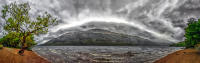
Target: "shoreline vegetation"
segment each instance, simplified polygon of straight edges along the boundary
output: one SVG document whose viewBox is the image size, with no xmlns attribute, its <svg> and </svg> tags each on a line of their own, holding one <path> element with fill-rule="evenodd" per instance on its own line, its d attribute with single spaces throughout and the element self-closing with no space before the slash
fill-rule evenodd
<svg viewBox="0 0 200 63">
<path fill-rule="evenodd" d="M 186 45 L 186 43 L 184 42 L 185 41 L 176 43 L 169 45 L 172 47 L 185 47 Z"/>
<path fill-rule="evenodd" d="M 165 57 L 160 59 L 160 60 L 155 61 L 154 63 L 200 63 L 200 33 L 199 35 L 200 29 L 200 19 L 191 18 L 187 21 L 189 22 L 187 27 L 185 29 L 185 40 L 182 42 L 181 42 L 174 44 L 173 44 L 169 46 L 181 47 L 185 47 L 185 49 L 178 51 L 175 52 L 166 56 Z"/>
</svg>

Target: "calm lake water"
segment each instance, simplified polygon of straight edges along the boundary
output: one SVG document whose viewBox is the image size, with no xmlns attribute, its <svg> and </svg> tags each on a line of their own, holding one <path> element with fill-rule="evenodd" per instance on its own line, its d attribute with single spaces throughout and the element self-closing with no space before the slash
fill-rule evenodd
<svg viewBox="0 0 200 63">
<path fill-rule="evenodd" d="M 45 58 L 53 63 L 151 63 L 171 53 L 182 49 L 182 47 L 172 47 L 150 46 L 38 46 L 33 48 L 33 50 L 41 56 Z"/>
</svg>

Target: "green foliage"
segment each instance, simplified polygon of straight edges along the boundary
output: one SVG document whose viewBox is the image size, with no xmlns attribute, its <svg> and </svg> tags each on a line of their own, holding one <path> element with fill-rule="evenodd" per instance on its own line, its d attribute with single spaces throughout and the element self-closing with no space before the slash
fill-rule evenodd
<svg viewBox="0 0 200 63">
<path fill-rule="evenodd" d="M 0 49 L 4 48 L 3 47 L 3 46 L 4 45 L 0 44 Z"/>
<path fill-rule="evenodd" d="M 20 38 L 16 37 L 20 35 L 19 34 L 12 32 L 14 33 L 10 33 L 5 36 L 4 37 L 0 39 L 1 44 L 7 47 L 10 47 L 19 48 L 18 42 L 19 43 L 20 42 Z"/>
<path fill-rule="evenodd" d="M 4 46 L 7 47 L 16 48 L 20 48 L 21 46 L 22 41 L 21 43 L 22 40 L 21 37 L 19 33 L 11 32 L 5 36 L 4 37 L 0 39 L 0 43 Z M 26 42 L 25 45 L 30 49 L 35 45 L 38 43 L 34 42 L 33 38 L 34 40 L 34 36 L 32 35 L 31 35 L 26 38 Z"/>
<path fill-rule="evenodd" d="M 12 4 L 3 6 L 4 9 L 2 11 L 2 17 L 5 21 L 6 23 L 4 27 L 4 31 L 5 30 L 9 32 L 18 32 L 23 34 L 24 35 L 29 34 L 27 33 L 36 34 L 46 33 L 48 32 L 48 28 L 47 27 L 51 26 L 49 25 L 53 25 L 57 24 L 56 18 L 53 18 L 50 14 L 49 15 L 46 11 L 44 15 L 40 16 L 38 16 L 35 20 L 31 20 L 29 16 L 29 13 L 30 7 L 28 3 L 21 4 L 11 3 Z"/>
<path fill-rule="evenodd" d="M 176 43 L 169 46 L 180 47 L 185 47 L 186 46 L 185 42 L 178 42 L 180 43 Z"/>
<path fill-rule="evenodd" d="M 3 10 L 0 12 L 2 12 L 2 16 L 1 16 L 5 22 L 4 26 L 4 30 L 8 32 L 8 34 L 1 39 L 0 40 L 3 44 L 5 46 L 11 47 L 15 47 L 17 48 L 21 46 L 21 48 L 27 47 L 31 48 L 30 47 L 36 44 L 33 39 L 35 38 L 32 36 L 36 35 L 43 34 L 48 32 L 48 27 L 51 25 L 56 25 L 57 23 L 57 22 L 56 18 L 54 18 L 49 14 L 46 11 L 43 15 L 39 16 L 35 19 L 31 19 L 30 15 L 29 17 L 29 12 L 31 8 L 30 7 L 28 3 L 19 4 L 15 4 L 17 3 L 15 2 L 8 5 L 3 6 Z"/>
<path fill-rule="evenodd" d="M 186 48 L 193 48 L 194 46 L 200 42 L 200 19 L 197 20 L 199 21 L 192 20 L 194 21 L 188 21 L 191 23 L 189 23 L 187 28 L 185 28 L 185 35 L 186 39 L 185 40 Z"/>
</svg>

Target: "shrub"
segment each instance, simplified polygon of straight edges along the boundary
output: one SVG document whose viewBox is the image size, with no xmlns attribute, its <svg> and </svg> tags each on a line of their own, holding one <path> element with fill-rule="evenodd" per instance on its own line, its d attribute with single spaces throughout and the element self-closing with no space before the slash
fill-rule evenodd
<svg viewBox="0 0 200 63">
<path fill-rule="evenodd" d="M 4 48 L 3 47 L 3 45 L 0 45 L 0 49 Z"/>
<path fill-rule="evenodd" d="M 7 47 L 16 48 L 21 48 L 22 39 L 21 38 L 23 37 L 19 36 L 22 34 L 14 32 L 11 32 L 7 34 L 7 35 L 0 39 L 0 42 L 3 46 Z M 28 42 L 25 43 L 25 47 L 28 47 L 26 48 L 30 50 L 33 46 L 37 44 L 33 39 L 35 38 L 33 37 L 35 36 L 31 35 L 27 37 L 26 40 Z"/>
<path fill-rule="evenodd" d="M 196 48 L 199 52 L 200 50 L 200 44 L 196 44 L 198 45 L 195 45 L 195 50 Z"/>
<path fill-rule="evenodd" d="M 19 44 L 20 41 L 19 34 L 13 32 L 8 34 L 7 35 L 0 39 L 1 44 L 4 46 L 8 47 L 19 48 L 20 47 Z"/>
</svg>

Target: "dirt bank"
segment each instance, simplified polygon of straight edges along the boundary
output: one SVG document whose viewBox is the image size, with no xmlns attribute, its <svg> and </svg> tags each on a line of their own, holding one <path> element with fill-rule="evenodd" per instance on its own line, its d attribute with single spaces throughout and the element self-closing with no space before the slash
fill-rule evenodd
<svg viewBox="0 0 200 63">
<path fill-rule="evenodd" d="M 22 56 L 18 54 L 17 54 L 19 50 L 20 49 L 8 48 L 2 48 L 4 49 L 0 49 L 0 63 L 51 63 L 49 62 L 43 58 L 39 56 L 35 53 L 32 51 L 25 51 L 24 56 Z"/>
<path fill-rule="evenodd" d="M 165 57 L 159 60 L 158 60 L 155 62 L 153 63 L 200 63 L 200 52 L 196 51 L 198 50 L 192 49 L 184 49 L 186 50 L 181 50 L 168 55 Z"/>
</svg>

